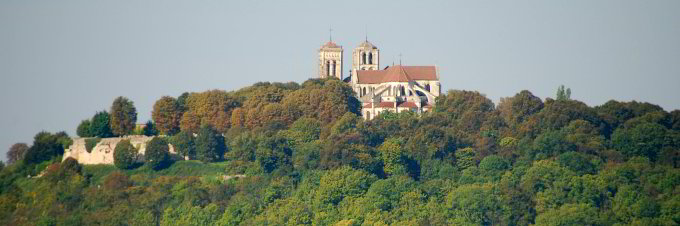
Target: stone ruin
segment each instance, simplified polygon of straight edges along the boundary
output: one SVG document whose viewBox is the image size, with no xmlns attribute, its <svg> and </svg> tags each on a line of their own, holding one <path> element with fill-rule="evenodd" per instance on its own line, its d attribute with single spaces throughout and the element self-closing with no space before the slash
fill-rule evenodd
<svg viewBox="0 0 680 226">
<path fill-rule="evenodd" d="M 133 135 L 135 136 L 130 136 L 110 138 L 103 138 L 92 148 L 91 152 L 87 152 L 85 142 L 86 138 L 72 138 L 73 143 L 69 148 L 65 150 L 62 161 L 69 157 L 76 159 L 81 164 L 114 164 L 113 152 L 116 146 L 121 140 L 126 139 L 130 140 L 130 142 L 138 151 L 140 157 L 138 161 L 144 161 L 144 155 L 146 148 L 146 143 L 153 138 L 153 136 Z M 169 149 L 170 153 L 175 154 L 174 147 L 169 144 Z"/>
</svg>

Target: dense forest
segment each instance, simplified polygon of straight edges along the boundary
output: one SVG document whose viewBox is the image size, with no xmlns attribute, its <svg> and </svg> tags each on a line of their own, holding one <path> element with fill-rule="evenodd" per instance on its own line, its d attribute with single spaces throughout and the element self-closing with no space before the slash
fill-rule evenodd
<svg viewBox="0 0 680 226">
<path fill-rule="evenodd" d="M 133 102 L 123 97 L 115 99 L 110 110 L 98 112 L 77 126 L 78 136 L 90 137 L 88 143 L 96 144 L 100 138 L 132 134 L 161 135 L 148 142 L 145 162 L 137 162 L 136 149 L 127 141 L 115 146 L 115 165 L 79 165 L 75 159 L 62 160 L 63 150 L 73 142 L 66 133 L 38 132 L 32 144 L 18 143 L 11 147 L 0 175 L 0 225 L 421 225 L 680 225 L 680 109 L 669 112 L 651 103 L 610 101 L 600 106 L 591 107 L 570 97 L 570 91 L 560 87 L 555 98 L 541 99 L 525 90 L 496 104 L 479 92 L 452 90 L 438 97 L 433 111 L 418 115 L 410 112 L 380 114 L 375 120 L 366 121 L 359 116 L 360 105 L 349 85 L 334 79 L 312 79 L 302 83 L 260 83 L 232 92 L 216 90 L 163 97 L 154 104 L 151 121 L 143 128 L 135 128 L 136 113 Z M 178 154 L 169 154 L 167 144 L 173 144 Z"/>
</svg>

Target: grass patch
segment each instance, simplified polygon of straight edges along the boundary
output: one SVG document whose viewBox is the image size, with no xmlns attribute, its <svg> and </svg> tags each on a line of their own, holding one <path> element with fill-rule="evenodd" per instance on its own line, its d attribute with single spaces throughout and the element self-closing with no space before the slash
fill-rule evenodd
<svg viewBox="0 0 680 226">
<path fill-rule="evenodd" d="M 85 143 L 86 151 L 89 153 L 91 153 L 92 149 L 101 141 L 101 138 L 95 137 L 97 138 L 87 138 L 85 139 Z"/>
</svg>

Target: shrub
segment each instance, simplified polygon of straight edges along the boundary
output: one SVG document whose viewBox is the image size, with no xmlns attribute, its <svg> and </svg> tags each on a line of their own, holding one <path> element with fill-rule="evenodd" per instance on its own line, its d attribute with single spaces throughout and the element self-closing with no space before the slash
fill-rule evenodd
<svg viewBox="0 0 680 226">
<path fill-rule="evenodd" d="M 92 149 L 101 141 L 101 138 L 86 138 L 85 141 L 86 152 L 91 153 Z"/>
<path fill-rule="evenodd" d="M 82 167 L 78 162 L 77 160 L 71 157 L 67 157 L 60 165 L 60 171 L 68 171 L 81 174 L 80 173 L 82 172 Z"/>
<path fill-rule="evenodd" d="M 126 139 L 119 141 L 114 150 L 114 165 L 121 169 L 129 169 L 133 168 L 136 164 L 138 155 L 137 154 L 137 149 L 131 144 L 129 140 Z"/>
</svg>

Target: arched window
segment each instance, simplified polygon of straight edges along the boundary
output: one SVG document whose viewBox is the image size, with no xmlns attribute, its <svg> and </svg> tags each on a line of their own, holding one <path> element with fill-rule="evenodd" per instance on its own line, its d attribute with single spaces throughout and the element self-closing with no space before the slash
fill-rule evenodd
<svg viewBox="0 0 680 226">
<path fill-rule="evenodd" d="M 362 64 L 366 64 L 366 53 L 362 53 Z"/>
<path fill-rule="evenodd" d="M 405 90 L 403 86 L 400 86 L 400 95 L 403 96 L 405 95 Z"/>
<path fill-rule="evenodd" d="M 430 85 L 428 84 L 425 85 L 425 91 L 426 89 L 429 93 L 430 89 Z"/>
<path fill-rule="evenodd" d="M 363 87 L 363 95 L 366 95 L 366 87 Z"/>
<path fill-rule="evenodd" d="M 373 64 L 372 61 L 372 57 L 373 59 L 372 54 L 373 53 L 369 53 L 368 56 L 368 64 Z"/>
<path fill-rule="evenodd" d="M 336 61 L 333 61 L 332 74 L 334 77 L 336 74 Z"/>
<path fill-rule="evenodd" d="M 412 96 L 413 95 L 411 90 L 409 90 L 409 96 Z"/>
<path fill-rule="evenodd" d="M 367 119 L 371 119 L 371 116 L 370 111 L 366 111 L 366 117 Z"/>
<path fill-rule="evenodd" d="M 330 64 L 330 61 L 327 61 L 326 64 L 326 76 L 330 76 L 330 66 L 331 68 Z"/>
</svg>

